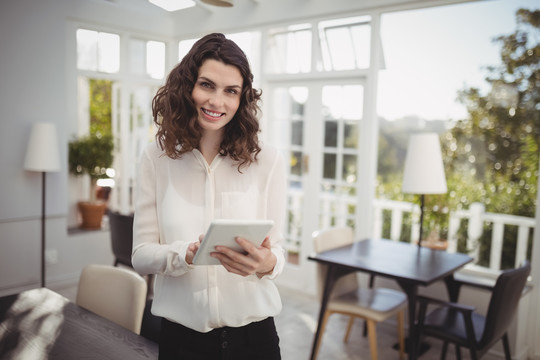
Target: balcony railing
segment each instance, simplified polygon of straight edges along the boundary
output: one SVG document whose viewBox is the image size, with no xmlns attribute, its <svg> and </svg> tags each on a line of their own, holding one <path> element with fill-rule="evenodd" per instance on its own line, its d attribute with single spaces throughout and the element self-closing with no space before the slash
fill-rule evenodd
<svg viewBox="0 0 540 360">
<path fill-rule="evenodd" d="M 506 226 L 517 226 L 518 231 L 514 262 L 516 267 L 526 258 L 529 235 L 535 227 L 535 219 L 521 216 L 485 212 L 483 204 L 473 203 L 468 210 L 462 210 L 454 211 L 449 214 L 449 224 L 447 244 L 447 252 L 457 252 L 458 232 L 463 220 L 467 220 L 467 249 L 471 249 L 469 255 L 475 259 L 469 268 L 488 273 L 498 273 L 501 269 L 501 260 L 503 249 L 503 237 Z M 373 233 L 375 237 L 382 237 L 384 221 L 383 212 L 387 211 L 391 213 L 390 240 L 399 241 L 403 227 L 403 216 L 408 213 L 412 216 L 411 234 L 408 238 L 413 242 L 418 241 L 419 225 L 418 221 L 420 212 L 419 206 L 411 203 L 397 201 L 376 199 L 374 203 L 375 217 Z M 486 224 L 491 224 L 493 229 L 491 237 L 489 267 L 475 265 L 479 258 L 479 247 L 475 245 L 482 235 Z"/>
</svg>

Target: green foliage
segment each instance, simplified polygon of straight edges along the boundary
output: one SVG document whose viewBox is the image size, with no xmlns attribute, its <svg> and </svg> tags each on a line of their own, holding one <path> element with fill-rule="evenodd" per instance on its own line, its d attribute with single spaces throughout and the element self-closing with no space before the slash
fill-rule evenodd
<svg viewBox="0 0 540 360">
<path fill-rule="evenodd" d="M 443 146 L 448 173 L 464 175 L 467 183 L 452 189 L 460 194 L 467 188 L 475 191 L 469 195 L 475 201 L 486 203 L 486 211 L 534 217 L 536 204 L 540 142 L 540 89 L 538 85 L 540 81 L 540 10 L 532 11 L 521 9 L 517 11 L 518 29 L 510 35 L 497 37 L 496 41 L 501 43 L 501 66 L 488 68 L 488 76 L 486 80 L 493 86 L 487 95 L 483 95 L 475 88 L 464 89 L 459 94 L 459 100 L 468 108 L 469 118 L 459 121 L 456 125 L 444 138 Z"/>
<path fill-rule="evenodd" d="M 113 162 L 113 140 L 111 135 L 102 135 L 98 134 L 79 138 L 69 142 L 68 153 L 69 170 L 72 175 L 81 175 L 86 174 L 90 176 L 92 180 L 109 177 L 105 173 L 106 169 L 111 167 Z"/>
<path fill-rule="evenodd" d="M 68 143 L 68 158 L 69 172 L 74 175 L 80 176 L 85 174 L 90 176 L 91 180 L 90 199 L 93 201 L 96 195 L 96 185 L 97 179 L 103 178 L 107 178 L 106 170 L 112 166 L 113 162 L 113 151 L 114 147 L 112 135 L 102 135 L 98 133 L 76 139 Z"/>
<path fill-rule="evenodd" d="M 112 81 L 108 80 L 92 79 L 88 79 L 89 89 L 89 98 L 90 128 L 89 135 L 72 140 L 68 145 L 68 164 L 70 173 L 77 176 L 87 175 L 91 178 L 90 200 L 95 200 L 96 194 L 96 183 L 98 179 L 107 178 L 106 170 L 112 167 L 113 163 L 113 153 L 114 147 L 111 122 L 112 116 Z"/>
<path fill-rule="evenodd" d="M 96 134 L 100 133 L 104 135 L 111 134 L 112 102 L 112 81 L 99 79 L 89 79 L 89 85 L 90 107 L 89 111 L 90 115 L 90 134 Z"/>
</svg>

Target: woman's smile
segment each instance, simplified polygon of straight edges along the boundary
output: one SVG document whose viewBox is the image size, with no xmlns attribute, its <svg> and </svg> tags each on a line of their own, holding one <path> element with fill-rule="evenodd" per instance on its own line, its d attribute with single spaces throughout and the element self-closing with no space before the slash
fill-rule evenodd
<svg viewBox="0 0 540 360">
<path fill-rule="evenodd" d="M 205 60 L 199 69 L 198 77 L 192 92 L 192 98 L 198 110 L 198 118 L 199 124 L 204 131 L 221 131 L 231 121 L 239 107 L 243 83 L 243 79 L 238 68 L 213 59 Z"/>
<path fill-rule="evenodd" d="M 221 117 L 225 115 L 225 113 L 222 113 L 213 111 L 203 108 L 202 107 L 202 112 L 205 116 L 207 118 L 212 121 L 216 121 L 220 119 Z"/>
</svg>

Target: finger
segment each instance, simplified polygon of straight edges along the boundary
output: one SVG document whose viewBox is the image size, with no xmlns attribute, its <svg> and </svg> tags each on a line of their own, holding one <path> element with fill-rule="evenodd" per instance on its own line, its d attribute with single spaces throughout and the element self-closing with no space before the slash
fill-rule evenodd
<svg viewBox="0 0 540 360">
<path fill-rule="evenodd" d="M 211 255 L 219 260 L 222 265 L 230 272 L 243 276 L 247 276 L 254 273 L 254 267 L 235 261 L 229 257 L 221 253 L 217 252 L 213 252 Z M 242 256 L 246 259 L 248 257 Z"/>
<path fill-rule="evenodd" d="M 236 237 L 235 239 L 236 243 L 240 245 L 245 251 L 251 254 L 251 253 L 255 252 L 257 248 L 253 243 L 246 239 L 242 237 Z"/>
<path fill-rule="evenodd" d="M 266 248 L 271 249 L 271 243 L 270 238 L 268 235 L 264 240 L 261 245 L 261 247 L 265 247 Z"/>
</svg>

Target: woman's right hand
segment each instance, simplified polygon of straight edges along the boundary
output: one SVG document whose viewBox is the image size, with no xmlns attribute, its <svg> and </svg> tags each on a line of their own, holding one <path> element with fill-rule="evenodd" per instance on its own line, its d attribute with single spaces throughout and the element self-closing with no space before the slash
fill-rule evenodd
<svg viewBox="0 0 540 360">
<path fill-rule="evenodd" d="M 204 234 L 201 234 L 198 241 L 196 242 L 190 243 L 187 249 L 185 259 L 186 263 L 191 265 L 193 263 L 193 259 L 199 248 L 203 238 L 204 238 Z"/>
</svg>

